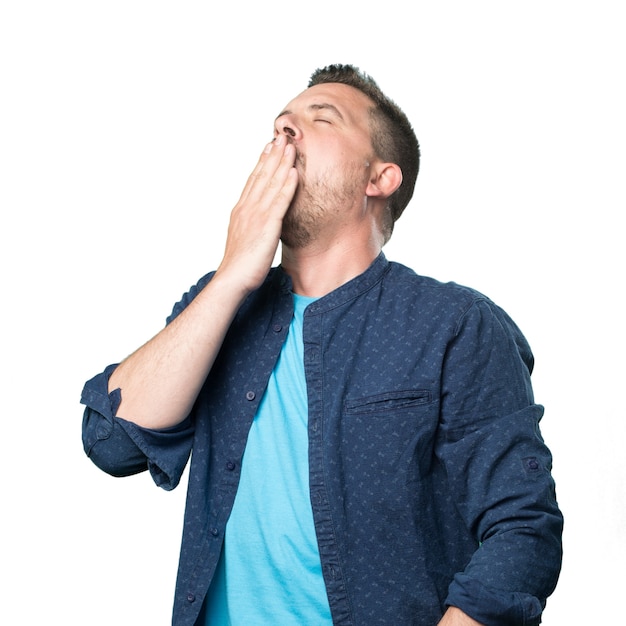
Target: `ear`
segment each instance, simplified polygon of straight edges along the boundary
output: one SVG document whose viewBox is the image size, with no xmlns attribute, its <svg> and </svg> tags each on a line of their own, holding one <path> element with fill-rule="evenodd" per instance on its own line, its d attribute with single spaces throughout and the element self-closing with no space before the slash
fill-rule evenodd
<svg viewBox="0 0 626 626">
<path fill-rule="evenodd" d="M 395 192 L 401 184 L 403 178 L 401 169 L 396 163 L 378 163 L 373 166 L 369 184 L 366 189 L 366 195 L 369 197 L 387 198 Z"/>
</svg>

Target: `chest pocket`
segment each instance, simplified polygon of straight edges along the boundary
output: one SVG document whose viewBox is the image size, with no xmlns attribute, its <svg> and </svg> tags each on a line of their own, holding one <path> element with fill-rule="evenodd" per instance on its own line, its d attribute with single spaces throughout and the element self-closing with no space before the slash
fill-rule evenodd
<svg viewBox="0 0 626 626">
<path fill-rule="evenodd" d="M 420 406 L 428 404 L 432 401 L 431 391 L 425 390 L 400 390 L 398 391 L 388 392 L 355 399 L 347 399 L 344 404 L 344 410 L 346 415 L 362 415 L 375 414 L 384 417 L 386 413 L 396 413 L 405 409 L 414 409 Z"/>
</svg>

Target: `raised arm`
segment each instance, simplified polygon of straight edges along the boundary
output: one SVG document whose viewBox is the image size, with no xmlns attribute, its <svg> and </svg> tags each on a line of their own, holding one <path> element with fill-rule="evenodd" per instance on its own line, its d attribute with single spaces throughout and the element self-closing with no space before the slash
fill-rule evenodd
<svg viewBox="0 0 626 626">
<path fill-rule="evenodd" d="M 187 416 L 218 353 L 225 335 L 237 311 L 248 294 L 259 286 L 267 275 L 279 243 L 283 219 L 297 187 L 297 170 L 293 167 L 296 149 L 280 135 L 276 140 L 266 146 L 231 215 L 224 257 L 213 278 L 184 311 L 160 332 L 120 364 L 109 378 L 109 391 L 121 389 L 121 402 L 116 415 L 151 430 L 169 428 L 181 422 Z"/>
</svg>

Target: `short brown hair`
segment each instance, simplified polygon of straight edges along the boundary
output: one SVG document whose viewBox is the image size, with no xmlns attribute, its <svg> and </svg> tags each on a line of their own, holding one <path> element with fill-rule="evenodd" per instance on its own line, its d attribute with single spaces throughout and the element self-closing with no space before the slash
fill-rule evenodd
<svg viewBox="0 0 626 626">
<path fill-rule="evenodd" d="M 334 64 L 315 70 L 309 81 L 308 87 L 326 83 L 340 83 L 356 88 L 367 96 L 374 104 L 370 126 L 372 146 L 377 156 L 387 162 L 393 162 L 400 167 L 403 177 L 402 184 L 390 197 L 388 203 L 388 218 L 384 226 L 386 239 L 390 237 L 396 220 L 400 217 L 412 197 L 419 169 L 420 159 L 419 144 L 414 131 L 407 117 L 397 104 L 384 94 L 372 77 L 366 74 L 353 65 L 341 64 Z"/>
</svg>

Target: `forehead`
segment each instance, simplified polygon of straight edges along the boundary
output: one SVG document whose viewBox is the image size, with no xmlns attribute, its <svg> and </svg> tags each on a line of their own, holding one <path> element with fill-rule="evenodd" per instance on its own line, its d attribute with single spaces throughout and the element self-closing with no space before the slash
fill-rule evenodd
<svg viewBox="0 0 626 626">
<path fill-rule="evenodd" d="M 319 108 L 323 105 L 330 105 L 335 108 L 344 120 L 351 124 L 367 127 L 369 118 L 369 110 L 373 107 L 373 103 L 366 95 L 356 88 L 339 83 L 324 83 L 306 89 L 287 104 L 284 111 L 296 113 Z"/>
</svg>

